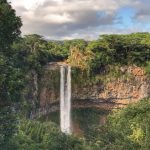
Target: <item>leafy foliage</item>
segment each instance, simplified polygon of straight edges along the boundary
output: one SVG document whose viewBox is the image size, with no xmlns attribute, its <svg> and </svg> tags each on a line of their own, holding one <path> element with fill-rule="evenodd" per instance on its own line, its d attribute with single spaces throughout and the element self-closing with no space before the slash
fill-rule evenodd
<svg viewBox="0 0 150 150">
<path fill-rule="evenodd" d="M 7 150 L 39 150 L 68 150 L 66 149 L 75 150 L 96 150 L 100 148 L 106 150 L 127 149 L 132 150 L 137 149 L 150 150 L 150 99 L 146 99 L 136 104 L 130 106 L 125 109 L 119 111 L 110 116 L 107 125 L 102 127 L 91 128 L 88 136 L 87 137 L 90 146 L 87 146 L 84 140 L 72 136 L 68 136 L 60 132 L 58 128 L 54 124 L 48 123 L 41 123 L 37 121 L 24 121 L 19 124 L 19 129 L 17 130 L 18 119 L 14 113 L 12 105 L 22 100 L 22 92 L 27 83 L 28 72 L 36 71 L 39 75 L 43 66 L 52 61 L 65 61 L 73 66 L 77 67 L 73 72 L 81 73 L 81 77 L 76 77 L 76 80 L 86 77 L 82 82 L 92 81 L 89 78 L 90 74 L 106 74 L 113 68 L 109 66 L 134 65 L 145 67 L 147 73 L 150 74 L 150 33 L 137 33 L 125 35 L 101 35 L 98 40 L 87 42 L 80 39 L 65 41 L 47 41 L 41 36 L 36 34 L 19 37 L 21 32 L 20 28 L 22 24 L 20 17 L 16 16 L 15 11 L 7 1 L 8 0 L 0 0 L 0 148 Z M 84 71 L 87 70 L 87 75 Z"/>
<path fill-rule="evenodd" d="M 92 142 L 96 148 L 100 147 L 103 149 L 120 149 L 125 150 L 123 149 L 128 149 L 135 150 L 133 149 L 140 150 L 146 150 L 150 149 L 150 140 L 149 142 L 150 136 L 150 99 L 144 99 L 137 103 L 138 104 L 133 104 L 124 109 L 118 111 L 109 116 L 107 124 L 104 126 L 93 128 L 93 132 L 89 138 L 90 142 L 92 139 Z"/>
<path fill-rule="evenodd" d="M 15 90 L 22 87 L 22 83 L 20 79 L 21 77 L 21 70 L 16 65 L 16 51 L 14 51 L 10 48 L 13 41 L 17 39 L 20 33 L 20 28 L 22 24 L 20 18 L 16 16 L 15 11 L 11 6 L 6 0 L 2 0 L 1 2 L 0 0 L 0 77 L 1 81 L 0 82 L 0 105 L 6 105 L 4 104 L 9 102 L 7 101 L 11 101 L 15 99 L 19 99 L 19 91 L 17 91 Z"/>
<path fill-rule="evenodd" d="M 67 61 L 71 66 L 79 68 L 83 70 L 87 69 L 88 71 L 89 69 L 89 65 L 88 63 L 91 59 L 92 61 L 93 55 L 94 54 L 90 51 L 86 51 L 86 50 L 81 51 L 78 47 L 74 47 L 69 51 L 71 51 Z"/>
<path fill-rule="evenodd" d="M 149 74 L 150 76 L 150 62 L 149 60 L 146 64 L 145 69 L 148 75 Z"/>
<path fill-rule="evenodd" d="M 1 108 L 0 113 L 0 123 L 1 121 L 0 126 L 0 146 L 1 148 L 6 146 L 7 144 L 7 142 L 8 144 L 10 140 L 13 136 L 15 132 L 16 134 L 17 129 L 16 125 L 17 123 L 17 119 L 15 115 L 12 111 L 10 107 L 3 107 L 5 108 Z"/>
<path fill-rule="evenodd" d="M 89 43 L 88 48 L 89 49 L 96 54 L 95 57 L 91 63 L 91 69 L 96 72 L 105 66 L 110 65 L 117 65 L 115 64 L 124 65 L 129 65 L 134 64 L 140 66 L 146 66 L 146 63 L 149 59 L 150 61 L 150 45 L 149 47 L 150 34 L 148 33 L 132 33 L 134 34 L 122 35 L 102 35 L 99 40 L 93 41 Z"/>
<path fill-rule="evenodd" d="M 20 125 L 20 129 L 18 134 L 14 136 L 13 140 L 12 138 L 12 143 L 14 143 L 14 145 L 15 149 L 22 150 L 68 150 L 89 150 L 89 147 L 85 145 L 85 144 L 84 140 L 76 138 L 76 137 L 66 135 L 63 133 L 61 133 L 56 125 L 50 122 L 41 123 L 37 121 L 33 121 L 25 120 Z"/>
<path fill-rule="evenodd" d="M 18 67 L 18 60 L 16 56 L 16 50 L 12 50 L 11 48 L 11 44 L 16 40 L 17 40 L 20 34 L 20 28 L 22 24 L 21 21 L 20 17 L 16 17 L 15 11 L 11 6 L 6 0 L 1 0 L 0 3 L 0 146 L 2 149 L 6 149 L 5 146 L 7 146 L 12 136 L 16 133 L 17 129 L 16 124 L 17 120 L 15 115 L 12 110 L 11 106 L 12 102 L 20 101 L 21 99 L 21 92 L 24 86 L 23 77 L 23 73 L 20 67 Z"/>
<path fill-rule="evenodd" d="M 0 52 L 7 53 L 8 55 L 10 51 L 11 52 L 9 48 L 9 47 L 13 42 L 20 34 L 20 28 L 22 24 L 20 19 L 21 18 L 16 16 L 14 8 L 13 10 L 11 6 L 6 0 L 1 0 L 0 3 L 0 46 L 1 44 L 0 48 Z"/>
</svg>

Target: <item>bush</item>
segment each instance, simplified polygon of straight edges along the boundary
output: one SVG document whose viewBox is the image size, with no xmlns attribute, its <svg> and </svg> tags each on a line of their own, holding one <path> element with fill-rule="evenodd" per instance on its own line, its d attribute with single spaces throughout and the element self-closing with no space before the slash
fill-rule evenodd
<svg viewBox="0 0 150 150">
<path fill-rule="evenodd" d="M 92 133 L 88 140 L 90 140 L 96 148 L 101 147 L 101 149 L 107 149 L 107 150 L 111 149 L 117 150 L 115 149 L 123 150 L 127 149 L 132 150 L 149 150 L 150 148 L 150 99 L 148 98 L 143 100 L 142 100 L 136 104 L 129 105 L 128 107 L 113 113 L 113 114 L 108 117 L 108 121 L 106 125 L 104 126 L 94 128 Z"/>
<path fill-rule="evenodd" d="M 14 136 L 11 141 L 13 147 L 18 150 L 84 150 L 89 149 L 88 145 L 87 147 L 84 140 L 77 138 L 73 136 L 70 136 L 60 132 L 59 128 L 53 123 L 49 122 L 41 123 L 39 121 L 35 121 L 25 120 L 26 121 L 22 121 L 19 127 L 19 133 Z"/>
<path fill-rule="evenodd" d="M 11 107 L 2 107 L 4 108 L 0 108 L 0 148 L 5 149 L 10 146 L 10 141 L 11 139 L 17 131 L 17 123 L 18 123 L 16 115 L 13 113 Z"/>
</svg>

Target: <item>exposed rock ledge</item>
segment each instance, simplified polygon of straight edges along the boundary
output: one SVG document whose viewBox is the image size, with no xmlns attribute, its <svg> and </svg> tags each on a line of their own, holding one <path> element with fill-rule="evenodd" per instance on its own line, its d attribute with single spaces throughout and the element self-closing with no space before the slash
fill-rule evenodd
<svg viewBox="0 0 150 150">
<path fill-rule="evenodd" d="M 79 108 L 98 108 L 102 110 L 106 110 L 109 111 L 113 109 L 117 109 L 124 105 L 126 104 L 118 104 L 120 103 L 116 104 L 116 103 L 109 100 L 108 101 L 104 100 L 94 100 L 96 99 L 92 100 L 87 100 L 87 99 L 85 100 L 74 100 L 72 103 L 72 109 Z M 30 118 L 32 119 L 36 118 L 40 118 L 42 116 L 46 115 L 50 113 L 55 112 L 60 110 L 60 104 L 59 102 L 55 102 L 51 104 L 50 104 L 45 107 L 40 107 L 42 108 L 37 109 L 30 114 Z"/>
<path fill-rule="evenodd" d="M 83 107 L 97 107 L 102 109 L 111 110 L 111 109 L 124 107 L 130 103 L 133 103 L 138 101 L 146 97 L 150 97 L 150 82 L 149 78 L 145 75 L 145 73 L 143 69 L 136 66 L 129 66 L 131 67 L 124 66 L 126 67 L 121 67 L 120 70 L 123 74 L 126 74 L 130 76 L 129 78 L 122 78 L 124 77 L 119 78 L 107 83 L 108 84 L 100 84 L 92 85 L 81 87 L 77 85 L 72 85 L 72 106 L 73 108 L 78 107 L 82 108 Z M 39 101 L 39 108 L 35 110 L 35 108 L 32 112 L 31 117 L 33 117 L 44 114 L 59 110 L 60 90 L 60 73 L 59 69 L 61 64 L 63 63 L 49 63 L 44 69 L 44 71 L 42 77 L 38 78 L 37 83 L 33 82 L 32 87 L 33 89 L 37 89 L 37 88 L 33 88 L 38 86 L 38 92 L 37 90 L 36 92 L 37 97 L 38 97 L 37 101 Z M 33 91 L 32 94 L 34 93 Z"/>
</svg>

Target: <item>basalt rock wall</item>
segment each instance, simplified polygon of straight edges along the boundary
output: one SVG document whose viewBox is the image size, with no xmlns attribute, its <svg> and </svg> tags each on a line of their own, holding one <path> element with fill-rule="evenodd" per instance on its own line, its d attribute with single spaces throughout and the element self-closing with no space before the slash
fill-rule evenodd
<svg viewBox="0 0 150 150">
<path fill-rule="evenodd" d="M 72 84 L 72 97 L 73 105 L 77 100 L 83 106 L 87 105 L 86 104 L 86 100 L 88 103 L 90 100 L 91 105 L 105 105 L 105 107 L 109 107 L 109 103 L 110 105 L 111 103 L 110 108 L 123 107 L 128 104 L 131 103 L 139 101 L 139 100 L 150 96 L 150 82 L 149 78 L 145 75 L 145 73 L 143 69 L 136 66 L 129 66 L 131 67 L 124 66 L 126 67 L 121 67 L 120 70 L 125 76 L 126 73 L 129 77 L 122 76 L 118 78 L 113 79 L 109 82 L 105 83 L 102 82 L 98 84 L 93 84 L 82 86 L 78 86 L 78 84 Z M 46 108 L 55 103 L 59 102 L 60 97 L 59 92 L 60 94 L 60 73 L 59 68 L 60 70 L 60 64 L 56 63 L 51 63 L 45 67 L 42 77 L 40 78 L 38 82 L 39 86 L 39 100 L 40 108 Z M 88 105 L 90 105 L 89 102 Z"/>
</svg>

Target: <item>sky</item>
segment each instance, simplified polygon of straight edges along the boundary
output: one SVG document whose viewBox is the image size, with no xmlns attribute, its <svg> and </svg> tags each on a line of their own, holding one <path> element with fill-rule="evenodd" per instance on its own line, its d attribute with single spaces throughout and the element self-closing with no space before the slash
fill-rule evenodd
<svg viewBox="0 0 150 150">
<path fill-rule="evenodd" d="M 79 38 L 80 39 L 84 39 L 88 40 L 97 39 L 100 35 L 105 34 L 126 34 L 136 32 L 150 32 L 150 0 L 8 0 L 16 11 L 16 14 L 22 18 L 23 26 L 21 29 L 23 35 L 28 34 L 38 34 L 43 36 L 48 39 L 59 40 Z"/>
</svg>

